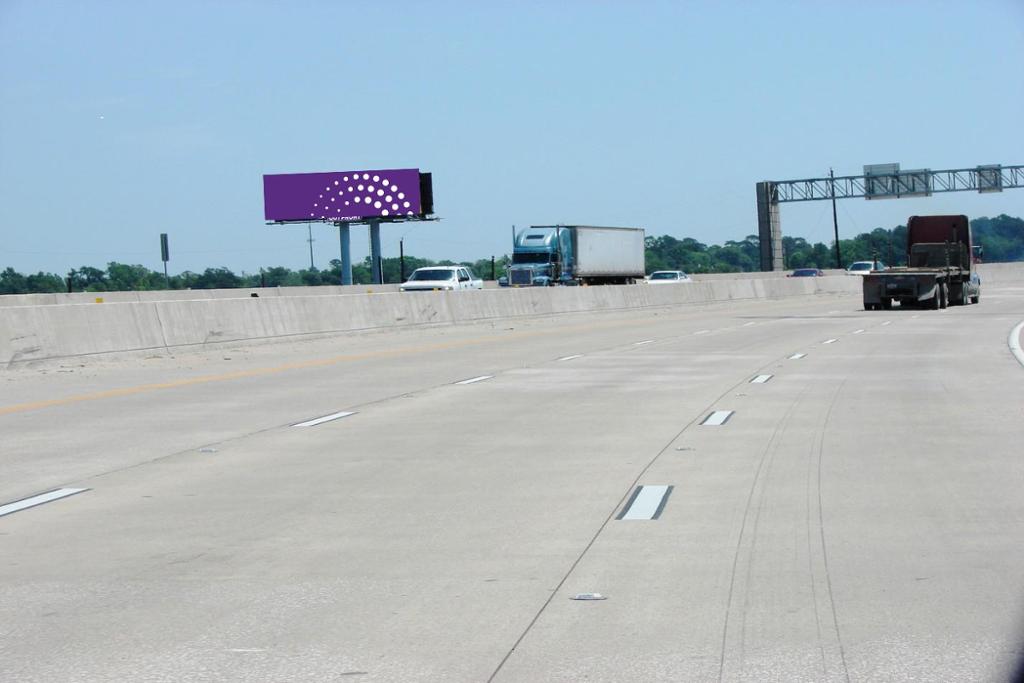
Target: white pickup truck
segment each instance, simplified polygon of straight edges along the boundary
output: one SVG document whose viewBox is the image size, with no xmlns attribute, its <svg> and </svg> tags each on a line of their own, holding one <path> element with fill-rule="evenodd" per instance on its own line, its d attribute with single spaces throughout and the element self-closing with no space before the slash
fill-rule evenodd
<svg viewBox="0 0 1024 683">
<path fill-rule="evenodd" d="M 407 281 L 400 286 L 400 291 L 418 291 L 483 289 L 483 281 L 475 276 L 469 268 L 464 266 L 436 266 L 420 268 L 412 273 Z"/>
</svg>

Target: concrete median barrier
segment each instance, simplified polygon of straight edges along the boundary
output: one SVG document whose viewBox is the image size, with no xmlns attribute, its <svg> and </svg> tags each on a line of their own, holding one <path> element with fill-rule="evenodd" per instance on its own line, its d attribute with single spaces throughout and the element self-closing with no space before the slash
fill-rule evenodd
<svg viewBox="0 0 1024 683">
<path fill-rule="evenodd" d="M 227 342 L 240 342 L 406 326 L 467 323 L 477 321 L 665 307 L 707 303 L 822 295 L 859 296 L 861 279 L 848 277 L 790 278 L 771 276 L 734 278 L 716 277 L 687 284 L 505 289 L 486 289 L 481 291 L 404 293 L 381 290 L 381 286 L 264 289 L 254 298 L 249 290 L 211 290 L 199 293 L 203 298 L 180 298 L 186 292 L 154 292 L 80 295 L 35 295 L 54 298 L 43 303 L 0 306 L 0 363 L 7 365 L 104 354 L 198 347 Z M 59 303 L 59 297 L 88 296 L 89 303 Z M 97 296 L 103 296 L 103 303 L 94 303 Z M 1011 277 L 1009 268 L 1001 277 Z"/>
</svg>

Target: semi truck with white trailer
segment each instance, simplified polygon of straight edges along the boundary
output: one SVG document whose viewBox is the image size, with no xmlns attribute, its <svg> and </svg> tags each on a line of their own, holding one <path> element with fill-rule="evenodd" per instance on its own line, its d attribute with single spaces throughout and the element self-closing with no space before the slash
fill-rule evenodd
<svg viewBox="0 0 1024 683">
<path fill-rule="evenodd" d="M 570 225 L 550 226 L 531 226 L 515 234 L 512 262 L 507 271 L 507 284 L 513 287 L 567 285 L 629 284 L 645 277 L 645 234 L 642 228 L 605 227 Z"/>
<path fill-rule="evenodd" d="M 896 301 L 903 307 L 945 308 L 949 305 L 966 305 L 980 301 L 980 281 L 975 268 L 976 257 L 968 218 L 963 215 L 943 215 L 939 216 L 912 216 L 907 223 L 907 266 L 869 272 L 863 276 L 863 300 L 865 310 L 890 309 Z"/>
</svg>

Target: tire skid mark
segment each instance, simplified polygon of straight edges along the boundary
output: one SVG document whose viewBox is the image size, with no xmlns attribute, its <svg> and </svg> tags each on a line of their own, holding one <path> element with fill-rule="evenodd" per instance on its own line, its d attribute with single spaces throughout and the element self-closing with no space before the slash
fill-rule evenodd
<svg viewBox="0 0 1024 683">
<path fill-rule="evenodd" d="M 740 647 L 740 662 L 745 658 L 747 636 L 747 617 L 749 612 L 751 592 L 750 588 L 753 578 L 753 573 L 756 562 L 758 535 L 761 517 L 766 505 L 768 487 L 767 481 L 780 445 L 788 429 L 790 418 L 806 390 L 798 396 L 787 410 L 777 430 L 778 439 L 773 433 L 773 439 L 766 448 L 764 467 L 760 472 L 756 509 L 750 539 L 749 547 L 747 552 L 743 591 L 743 603 L 741 612 Z"/>
<path fill-rule="evenodd" d="M 849 671 L 845 657 L 845 651 L 839 627 L 837 613 L 829 568 L 827 546 L 821 489 L 822 471 L 825 438 L 834 409 L 846 382 L 845 378 L 836 389 L 830 401 L 818 435 L 815 484 L 816 488 L 816 518 L 820 543 L 821 560 L 825 579 L 825 586 L 837 645 L 845 682 L 850 683 Z M 819 641 L 822 647 L 822 654 L 824 660 L 824 647 L 821 637 Z M 815 608 L 817 616 L 817 603 L 815 599 Z M 810 537 L 812 529 L 807 529 Z"/>
<path fill-rule="evenodd" d="M 747 528 L 756 492 L 760 492 L 759 504 L 754 516 L 751 533 L 753 537 L 747 559 L 745 585 L 749 585 L 756 538 L 756 530 L 764 500 L 764 489 L 762 472 L 774 455 L 781 437 L 784 433 L 790 419 L 804 392 L 800 393 L 787 408 L 786 412 L 773 431 L 758 461 L 751 483 L 735 548 L 723 625 L 718 678 L 719 683 L 724 679 L 731 615 L 734 609 L 734 597 L 740 557 L 744 550 L 744 541 L 748 534 Z M 741 625 L 740 655 L 742 660 L 745 635 L 745 624 L 749 593 L 748 591 L 740 611 Z"/>
</svg>

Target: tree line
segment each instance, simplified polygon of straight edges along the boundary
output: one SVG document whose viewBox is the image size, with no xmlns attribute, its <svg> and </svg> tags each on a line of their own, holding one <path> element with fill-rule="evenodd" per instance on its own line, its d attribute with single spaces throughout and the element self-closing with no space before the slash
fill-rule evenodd
<svg viewBox="0 0 1024 683">
<path fill-rule="evenodd" d="M 65 277 L 52 273 L 21 274 L 9 267 L 0 272 L 0 294 L 42 293 L 72 291 L 120 291 L 338 285 L 341 281 L 341 262 L 334 258 L 327 269 L 314 268 L 295 270 L 278 266 L 261 268 L 259 272 L 236 274 L 226 267 L 208 268 L 201 273 L 186 271 L 165 278 L 164 274 L 142 266 L 110 262 L 106 269 L 84 266 L 73 270 Z M 756 235 L 718 245 L 706 245 L 692 238 L 679 239 L 666 235 L 646 238 L 646 272 L 658 270 L 681 270 L 691 273 L 751 272 L 760 269 L 759 241 Z M 1024 220 L 1004 215 L 992 218 L 979 218 L 971 221 L 975 244 L 980 244 L 984 251 L 984 261 L 1024 261 Z M 879 228 L 839 242 L 844 267 L 853 261 L 879 259 L 890 265 L 905 265 L 907 229 L 902 225 L 889 230 Z M 802 237 L 783 237 L 784 262 L 787 268 L 815 267 L 824 269 L 836 267 L 834 244 L 810 243 Z M 494 260 L 488 259 L 459 263 L 406 256 L 403 264 L 406 276 L 416 268 L 435 265 L 467 265 L 479 276 L 488 279 L 502 274 L 511 259 L 506 255 Z M 383 258 L 382 267 L 385 282 L 401 282 L 402 261 L 398 258 Z M 370 261 L 368 257 L 352 267 L 354 284 L 369 284 L 373 281 Z"/>
<path fill-rule="evenodd" d="M 87 266 L 71 270 L 66 277 L 53 273 L 22 274 L 9 267 L 0 272 L 0 294 L 51 293 L 73 291 L 95 292 L 160 290 L 253 288 L 258 287 L 335 285 L 341 284 L 341 263 L 339 259 L 332 259 L 327 269 L 314 268 L 295 270 L 279 266 L 261 268 L 259 272 L 237 274 L 225 267 L 210 267 L 199 273 L 187 271 L 167 277 L 161 272 L 150 270 L 144 266 L 110 262 L 105 269 Z M 405 255 L 404 262 L 405 277 L 417 268 L 435 265 L 468 265 L 481 277 L 490 278 L 492 263 L 491 258 L 458 264 L 449 260 L 437 261 Z M 394 283 L 402 281 L 402 259 L 385 257 L 382 261 L 383 280 Z M 363 262 L 352 265 L 353 284 L 368 284 L 373 281 L 370 257 L 366 257 Z M 501 275 L 510 259 L 502 257 L 494 261 L 495 275 Z"/>
</svg>

